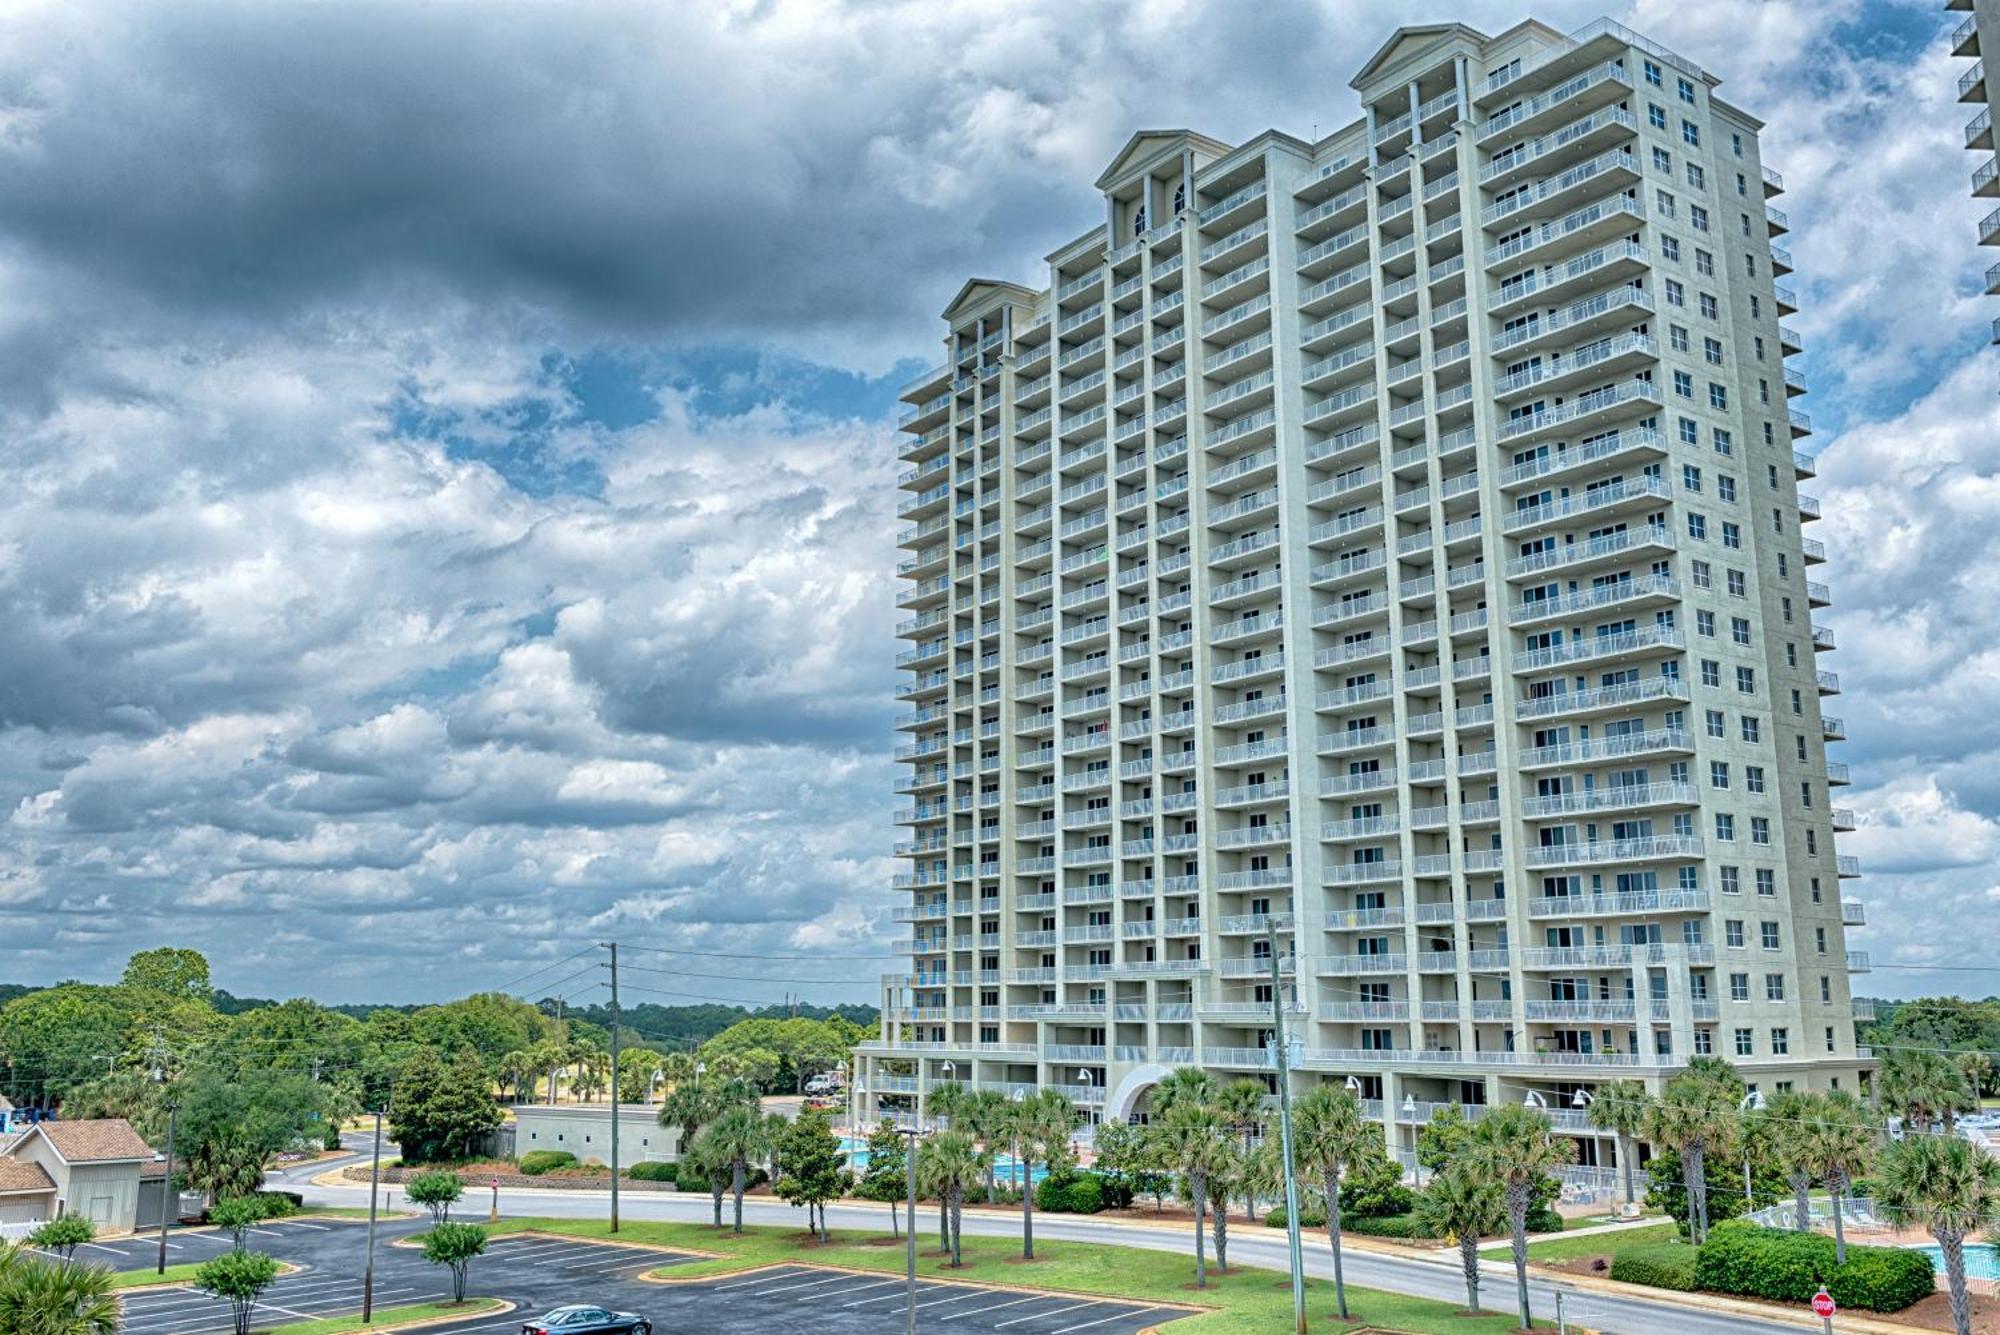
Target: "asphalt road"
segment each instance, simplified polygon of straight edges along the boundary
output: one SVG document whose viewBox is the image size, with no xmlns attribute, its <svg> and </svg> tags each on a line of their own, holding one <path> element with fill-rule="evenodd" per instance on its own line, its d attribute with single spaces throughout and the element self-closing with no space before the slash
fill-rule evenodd
<svg viewBox="0 0 2000 1335">
<path fill-rule="evenodd" d="M 1777 1335 L 1781 1332 L 1820 1331 L 1820 1323 L 1806 1311 L 1798 1320 L 1756 1319 L 1714 1312 L 1666 1300 L 1641 1300 L 1590 1293 L 1536 1277 L 1529 1286 L 1536 1316 L 1553 1317 L 1557 1287 L 1563 1288 L 1564 1314 L 1570 1320 L 1613 1335 Z M 1455 1258 L 1390 1256 L 1349 1247 L 1344 1254 L 1344 1275 L 1351 1284 L 1463 1305 L 1465 1286 Z M 1037 1214 L 1037 1238 L 1102 1243 L 1187 1254 L 1192 1269 L 1192 1229 L 1170 1231 L 1103 1220 Z M 503 1215 L 601 1219 L 607 1212 L 606 1192 L 542 1189 L 501 1190 L 498 1205 Z M 621 1213 L 625 1219 L 708 1222 L 711 1209 L 707 1196 L 630 1192 L 621 1194 Z M 1289 1267 L 1284 1236 L 1260 1227 L 1237 1227 L 1231 1235 L 1231 1259 L 1284 1273 Z M 1511 1310 L 1515 1300 L 1511 1264 L 1489 1262 L 1484 1268 L 1481 1303 L 1490 1310 Z M 828 1208 L 830 1226 L 885 1231 L 886 1207 L 839 1203 Z M 366 1186 L 321 1187 L 290 1180 L 286 1189 L 301 1191 L 311 1204 L 366 1205 Z M 799 1227 L 803 1217 L 795 1208 L 767 1199 L 745 1200 L 745 1222 Z M 1305 1265 L 1308 1275 L 1331 1279 L 1331 1253 L 1323 1231 L 1306 1237 Z M 967 1212 L 964 1230 L 978 1235 L 1019 1235 L 1019 1221 Z M 935 1210 L 919 1209 L 919 1225 L 935 1227 Z M 384 1202 L 402 1203 L 393 1188 L 384 1187 Z M 482 1193 L 472 1192 L 467 1203 L 477 1204 Z M 326 1172 L 326 1162 L 313 1166 L 312 1173 Z"/>
</svg>

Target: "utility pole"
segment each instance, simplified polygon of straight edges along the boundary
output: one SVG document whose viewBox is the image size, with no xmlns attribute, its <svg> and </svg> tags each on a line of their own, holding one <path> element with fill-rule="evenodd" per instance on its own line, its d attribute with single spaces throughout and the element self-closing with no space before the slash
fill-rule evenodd
<svg viewBox="0 0 2000 1335">
<path fill-rule="evenodd" d="M 366 1248 L 362 1318 L 364 1325 L 372 1322 L 373 1270 L 377 1221 L 377 1186 L 379 1178 L 382 1142 L 383 1112 L 379 1106 L 375 1113 L 375 1124 Z"/>
<path fill-rule="evenodd" d="M 167 1262 L 167 1238 L 170 1221 L 176 1216 L 178 1196 L 174 1188 L 174 1146 L 177 1115 L 177 1102 L 168 1101 L 169 1124 L 166 1145 L 165 1175 L 161 1200 L 161 1216 L 156 1273 L 163 1276 Z"/>
<path fill-rule="evenodd" d="M 906 1256 L 906 1303 L 907 1335 L 916 1335 L 916 1254 L 917 1158 L 921 1129 L 914 1124 L 903 1131 L 909 1138 L 909 1151 L 906 1157 L 907 1181 Z"/>
<path fill-rule="evenodd" d="M 618 983 L 618 945 L 611 941 L 607 946 L 610 958 L 611 1064 L 610 1086 L 611 1096 L 610 1163 L 611 1176 L 609 1229 L 613 1234 L 619 1231 L 619 1191 L 620 1157 L 619 1121 L 620 1109 L 620 1017 Z"/>
<path fill-rule="evenodd" d="M 1285 999 L 1274 923 L 1267 921 L 1274 1028 L 1276 1079 L 1279 1107 L 1287 1232 L 1295 1326 L 1295 1335 L 1306 1335 L 1307 1323 L 1302 1251 L 1298 1215 L 1298 1200 L 1289 1106 L 1289 1077 L 1290 1055 L 1284 1017 Z"/>
</svg>

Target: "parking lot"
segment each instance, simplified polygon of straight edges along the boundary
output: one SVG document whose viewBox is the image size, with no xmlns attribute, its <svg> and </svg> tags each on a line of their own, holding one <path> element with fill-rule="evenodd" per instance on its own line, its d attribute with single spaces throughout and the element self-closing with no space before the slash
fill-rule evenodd
<svg viewBox="0 0 2000 1335">
<path fill-rule="evenodd" d="M 523 1319 L 568 1303 L 586 1302 L 644 1315 L 660 1335 L 766 1335 L 811 1326 L 820 1335 L 871 1335 L 901 1325 L 905 1291 L 901 1274 L 861 1274 L 801 1265 L 781 1265 L 695 1283 L 646 1283 L 639 1276 L 695 1257 L 625 1243 L 515 1235 L 497 1237 L 470 1269 L 470 1292 L 512 1301 L 515 1312 L 489 1313 L 430 1328 L 445 1335 L 517 1331 Z M 923 1278 L 917 1285 L 919 1329 L 959 1335 L 1127 1335 L 1185 1314 L 1182 1309 Z M 279 1221 L 259 1227 L 250 1244 L 300 1268 L 272 1285 L 253 1317 L 258 1328 L 360 1312 L 366 1225 L 348 1221 Z M 375 1309 L 439 1301 L 449 1295 L 449 1273 L 426 1262 L 414 1247 L 391 1245 L 424 1227 L 422 1220 L 397 1219 L 382 1225 L 376 1251 Z M 124 1335 L 218 1335 L 231 1329 L 228 1304 L 190 1290 L 170 1289 L 126 1294 Z M 122 1270 L 150 1269 L 157 1253 L 155 1237 L 96 1244 L 90 1258 Z M 169 1263 L 204 1260 L 230 1247 L 225 1233 L 175 1231 L 170 1237 Z"/>
</svg>

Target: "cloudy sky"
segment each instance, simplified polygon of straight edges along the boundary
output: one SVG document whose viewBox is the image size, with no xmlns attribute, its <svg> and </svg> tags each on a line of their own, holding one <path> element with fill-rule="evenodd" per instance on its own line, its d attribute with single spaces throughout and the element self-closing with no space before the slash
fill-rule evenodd
<svg viewBox="0 0 2000 1335">
<path fill-rule="evenodd" d="M 1496 32 L 1527 13 L 1516 4 L 1262 3 L 996 3 L 142 4 L 28 2 L 0 18 L 0 982 L 111 976 L 129 950 L 168 941 L 204 948 L 235 992 L 412 1001 L 506 982 L 595 938 L 813 961 L 678 960 L 644 999 L 872 999 L 891 936 L 894 388 L 937 353 L 937 312 L 968 273 L 1037 279 L 1040 256 L 1097 216 L 1089 184 L 1134 127 L 1184 124 L 1222 138 L 1336 127 L 1356 114 L 1347 79 L 1402 15 L 1462 18 Z M 1962 124 L 1937 0 L 1643 0 L 1610 12 L 1721 74 L 1724 94 L 1768 120 L 1765 156 L 1786 174 L 1820 477 L 1845 717 L 1868 932 L 1878 966 L 1990 961 L 2000 928 L 2000 362 L 1982 343 L 2000 303 L 1983 298 Z M 1990 976 L 1901 967 L 1859 981 L 1876 994 L 1998 990 Z M 1605 6 L 1552 0 L 1535 13 L 1571 29 Z"/>
</svg>

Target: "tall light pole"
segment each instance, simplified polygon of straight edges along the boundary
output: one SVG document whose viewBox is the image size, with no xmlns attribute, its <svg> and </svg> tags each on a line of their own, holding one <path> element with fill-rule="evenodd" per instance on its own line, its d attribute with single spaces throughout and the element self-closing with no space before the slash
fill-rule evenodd
<svg viewBox="0 0 2000 1335">
<path fill-rule="evenodd" d="M 1289 1077 L 1290 1055 L 1285 1025 L 1285 1002 L 1274 922 L 1266 920 L 1275 1040 L 1273 1051 L 1278 1098 L 1288 1246 L 1295 1326 L 1295 1335 L 1305 1335 L 1307 1328 L 1303 1266 L 1293 1145 L 1289 1106 Z"/>
<path fill-rule="evenodd" d="M 609 1232 L 616 1234 L 619 1230 L 619 1192 L 620 1158 L 619 1120 L 621 1092 L 620 1083 L 620 1018 L 618 984 L 618 945 L 606 942 L 609 953 L 611 1029 L 611 1061 L 610 1084 L 611 1101 L 610 1148 L 610 1203 Z"/>
<path fill-rule="evenodd" d="M 369 1212 L 366 1241 L 366 1257 L 362 1317 L 364 1325 L 372 1321 L 373 1269 L 377 1223 L 377 1189 L 379 1178 L 382 1143 L 383 1112 L 379 1104 L 375 1114 L 374 1142 L 371 1169 Z"/>
<path fill-rule="evenodd" d="M 1748 1136 L 1746 1134 L 1743 1164 L 1743 1190 L 1746 1207 L 1754 1203 L 1752 1185 L 1751 1158 Z M 1763 1111 L 1767 1105 L 1761 1091 L 1752 1090 L 1741 1102 L 1740 1109 L 1747 1112 Z"/>
<path fill-rule="evenodd" d="M 161 1199 L 161 1216 L 156 1273 L 163 1276 L 167 1261 L 167 1237 L 170 1220 L 175 1216 L 178 1197 L 174 1187 L 174 1146 L 177 1115 L 177 1102 L 170 1100 L 167 1105 L 169 1120 L 166 1145 L 165 1175 Z"/>
<path fill-rule="evenodd" d="M 916 1297 L 917 1159 L 920 1140 L 920 1127 L 913 1121 L 912 1125 L 900 1129 L 910 1139 L 906 1158 L 907 1193 L 906 1242 L 906 1321 L 907 1335 L 916 1335 Z"/>
</svg>

